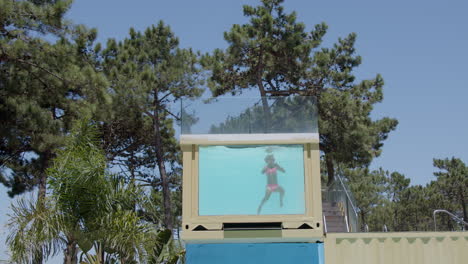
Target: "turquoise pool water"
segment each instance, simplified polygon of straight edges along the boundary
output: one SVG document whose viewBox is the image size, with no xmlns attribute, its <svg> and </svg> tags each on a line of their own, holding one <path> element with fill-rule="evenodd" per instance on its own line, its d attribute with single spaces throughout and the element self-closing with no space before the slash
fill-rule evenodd
<svg viewBox="0 0 468 264">
<path fill-rule="evenodd" d="M 264 215 L 281 214 L 305 214 L 303 145 L 263 145 L 251 146 L 200 146 L 199 151 L 199 215 L 253 215 L 260 214 Z M 281 194 L 283 194 L 283 204 L 281 205 Z M 263 206 L 258 210 L 263 199 Z M 269 193 L 269 199 L 265 198 Z"/>
</svg>

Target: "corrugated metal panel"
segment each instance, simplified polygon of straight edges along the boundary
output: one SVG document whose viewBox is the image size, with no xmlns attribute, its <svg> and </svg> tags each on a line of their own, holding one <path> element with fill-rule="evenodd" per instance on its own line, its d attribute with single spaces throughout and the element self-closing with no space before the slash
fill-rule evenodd
<svg viewBox="0 0 468 264">
<path fill-rule="evenodd" d="M 324 241 L 325 253 L 325 264 L 468 264 L 468 232 L 402 232 L 400 233 L 328 233 Z"/>
</svg>

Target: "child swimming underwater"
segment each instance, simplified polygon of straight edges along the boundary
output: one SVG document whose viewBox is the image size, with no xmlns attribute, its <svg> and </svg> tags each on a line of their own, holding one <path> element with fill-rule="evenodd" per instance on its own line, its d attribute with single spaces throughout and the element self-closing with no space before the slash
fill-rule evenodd
<svg viewBox="0 0 468 264">
<path fill-rule="evenodd" d="M 267 175 L 267 179 L 266 192 L 264 197 L 261 202 L 257 210 L 257 214 L 260 214 L 262 208 L 264 204 L 270 197 L 272 192 L 280 192 L 280 206 L 283 207 L 283 201 L 285 190 L 278 184 L 277 175 L 277 171 L 285 172 L 285 170 L 275 162 L 275 158 L 271 153 L 265 157 L 266 166 L 263 168 L 262 173 Z"/>
</svg>

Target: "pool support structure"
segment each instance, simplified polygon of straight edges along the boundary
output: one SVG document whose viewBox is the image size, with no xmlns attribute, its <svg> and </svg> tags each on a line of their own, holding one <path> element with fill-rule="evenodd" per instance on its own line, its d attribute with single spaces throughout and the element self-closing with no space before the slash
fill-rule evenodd
<svg viewBox="0 0 468 264">
<path fill-rule="evenodd" d="M 180 141 L 183 154 L 183 202 L 182 225 L 182 238 L 186 245 L 186 263 L 190 264 L 207 263 L 267 263 L 271 264 L 280 263 L 323 263 L 323 244 L 324 236 L 322 216 L 320 181 L 320 161 L 318 144 L 319 140 L 317 133 L 286 133 L 282 134 L 228 134 L 182 135 Z M 266 145 L 303 145 L 305 207 L 304 214 L 296 215 L 218 215 L 213 216 L 199 215 L 198 211 L 199 183 L 199 146 L 225 146 L 233 146 Z"/>
<path fill-rule="evenodd" d="M 181 237 L 186 247 L 186 264 L 233 263 L 252 264 L 262 263 L 275 264 L 286 263 L 309 264 L 437 264 L 468 264 L 468 232 L 436 232 L 326 233 L 323 227 L 320 174 L 320 161 L 318 143 L 318 134 L 310 133 L 283 134 L 181 135 L 181 144 L 183 155 L 183 209 Z M 206 216 L 198 214 L 198 190 L 199 146 L 232 145 L 240 146 L 251 145 L 288 145 L 290 144 L 300 144 L 304 146 L 305 213 L 301 215 L 222 215 Z"/>
</svg>

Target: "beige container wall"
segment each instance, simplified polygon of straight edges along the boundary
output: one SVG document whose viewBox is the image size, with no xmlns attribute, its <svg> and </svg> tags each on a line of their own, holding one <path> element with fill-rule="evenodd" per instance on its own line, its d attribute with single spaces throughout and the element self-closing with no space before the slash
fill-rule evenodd
<svg viewBox="0 0 468 264">
<path fill-rule="evenodd" d="M 328 233 L 324 241 L 325 259 L 325 264 L 468 264 L 468 232 L 403 232 L 401 233 Z"/>
<path fill-rule="evenodd" d="M 228 135 L 181 135 L 181 145 L 183 153 L 183 191 L 182 226 L 182 239 L 186 241 L 193 240 L 214 241 L 225 238 L 222 228 L 224 223 L 236 223 L 281 222 L 283 229 L 280 236 L 271 238 L 269 242 L 293 241 L 293 237 L 301 242 L 323 240 L 323 229 L 321 196 L 319 139 L 318 134 L 250 134 Z M 283 144 L 300 144 L 304 146 L 305 209 L 305 213 L 301 215 L 234 215 L 200 216 L 198 212 L 198 180 L 199 146 L 212 145 L 280 145 Z M 305 223 L 313 229 L 297 229 Z M 207 229 L 206 231 L 193 230 L 200 225 Z"/>
</svg>

